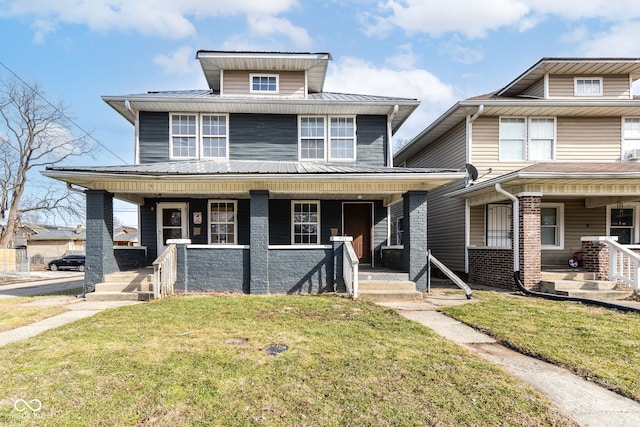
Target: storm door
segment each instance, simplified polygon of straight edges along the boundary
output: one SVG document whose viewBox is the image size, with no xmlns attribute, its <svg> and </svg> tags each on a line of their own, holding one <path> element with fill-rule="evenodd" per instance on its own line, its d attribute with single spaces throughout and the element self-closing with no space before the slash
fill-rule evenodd
<svg viewBox="0 0 640 427">
<path fill-rule="evenodd" d="M 168 239 L 183 239 L 188 238 L 187 230 L 188 230 L 187 203 L 158 203 L 157 210 L 158 256 L 160 255 L 167 245 L 166 243 Z"/>
</svg>

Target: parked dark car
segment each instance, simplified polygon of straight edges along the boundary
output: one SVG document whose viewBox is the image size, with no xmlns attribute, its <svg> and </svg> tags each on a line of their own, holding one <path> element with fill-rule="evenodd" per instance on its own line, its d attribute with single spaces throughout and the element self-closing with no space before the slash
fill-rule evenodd
<svg viewBox="0 0 640 427">
<path fill-rule="evenodd" d="M 48 269 L 54 271 L 61 269 L 76 269 L 82 272 L 85 270 L 85 255 L 68 255 L 60 259 L 51 260 L 48 264 Z"/>
</svg>

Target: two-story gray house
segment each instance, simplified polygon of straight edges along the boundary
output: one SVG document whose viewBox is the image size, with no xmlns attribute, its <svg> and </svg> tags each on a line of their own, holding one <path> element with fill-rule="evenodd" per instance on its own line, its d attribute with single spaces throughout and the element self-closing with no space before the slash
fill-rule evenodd
<svg viewBox="0 0 640 427">
<path fill-rule="evenodd" d="M 182 239 L 184 246 L 178 274 L 189 290 L 255 293 L 314 293 L 334 290 L 341 265 L 335 259 L 336 245 L 342 236 L 351 236 L 360 263 L 375 267 L 381 264 L 381 248 L 389 243 L 389 206 L 401 199 L 406 212 L 404 267 L 420 290 L 425 288 L 426 218 L 426 191 L 465 176 L 457 170 L 392 167 L 391 137 L 420 103 L 415 99 L 323 92 L 326 72 L 331 57 L 329 53 L 200 51 L 196 53 L 209 86 L 203 90 L 162 91 L 103 97 L 104 101 L 135 127 L 135 165 L 116 166 L 48 168 L 44 174 L 85 190 L 87 207 L 87 241 L 86 288 L 91 288 L 108 274 L 120 270 L 119 253 L 112 250 L 113 198 L 129 201 L 139 205 L 140 243 L 146 250 L 145 264 L 151 264 L 163 251 L 169 239 Z"/>
</svg>

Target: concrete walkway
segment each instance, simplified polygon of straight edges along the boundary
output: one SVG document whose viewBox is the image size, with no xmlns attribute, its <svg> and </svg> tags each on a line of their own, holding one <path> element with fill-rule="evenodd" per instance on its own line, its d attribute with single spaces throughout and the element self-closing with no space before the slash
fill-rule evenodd
<svg viewBox="0 0 640 427">
<path fill-rule="evenodd" d="M 51 305 L 64 305 L 69 311 L 57 315 L 28 325 L 3 332 L 0 332 L 0 347 L 25 339 L 34 337 L 45 331 L 67 324 L 80 319 L 92 316 L 106 309 L 120 307 L 125 305 L 138 304 L 141 302 L 133 301 L 86 301 L 82 298 L 78 298 L 71 296 L 55 296 L 30 303 L 30 304 Z"/>
<path fill-rule="evenodd" d="M 559 410 L 583 426 L 605 427 L 609 426 L 640 427 L 640 403 L 621 396 L 573 374 L 567 370 L 531 357 L 526 356 L 502 346 L 489 336 L 480 332 L 437 311 L 438 307 L 469 303 L 462 291 L 436 289 L 424 301 L 416 302 L 381 303 L 385 306 L 396 310 L 405 317 L 420 323 L 453 342 L 500 366 L 506 371 L 529 384 L 556 404 Z"/>
</svg>

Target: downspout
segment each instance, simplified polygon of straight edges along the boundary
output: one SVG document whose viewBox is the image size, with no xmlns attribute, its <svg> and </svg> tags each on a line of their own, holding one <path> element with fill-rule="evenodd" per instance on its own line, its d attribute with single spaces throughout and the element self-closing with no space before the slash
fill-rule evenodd
<svg viewBox="0 0 640 427">
<path fill-rule="evenodd" d="M 387 167 L 393 167 L 393 153 L 392 128 L 392 124 L 393 120 L 397 114 L 400 107 L 396 104 L 393 108 L 392 112 L 388 115 L 387 130 L 387 138 L 388 142 L 387 147 Z"/>
<path fill-rule="evenodd" d="M 612 303 L 604 301 L 575 297 L 533 291 L 525 287 L 521 280 L 520 275 L 519 244 L 519 201 L 517 197 L 503 189 L 499 183 L 495 183 L 495 187 L 496 191 L 513 201 L 513 236 L 514 258 L 514 271 L 513 273 L 514 281 L 519 290 L 528 296 L 532 296 L 561 301 L 579 302 L 585 304 L 601 306 L 607 308 L 623 311 L 640 312 L 640 308 L 631 307 Z"/>
</svg>

